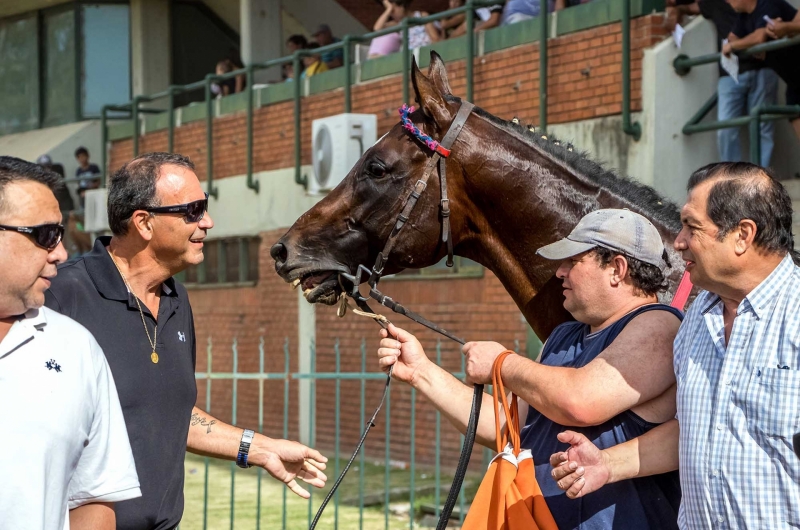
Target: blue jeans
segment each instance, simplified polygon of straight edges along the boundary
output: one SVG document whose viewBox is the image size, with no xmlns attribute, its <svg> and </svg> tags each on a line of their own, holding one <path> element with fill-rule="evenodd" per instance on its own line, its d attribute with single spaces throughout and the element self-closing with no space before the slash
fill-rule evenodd
<svg viewBox="0 0 800 530">
<path fill-rule="evenodd" d="M 748 115 L 751 109 L 761 105 L 773 105 L 777 103 L 778 76 L 774 71 L 768 68 L 739 73 L 738 84 L 729 76 L 720 77 L 718 84 L 718 120 L 722 121 Z M 740 132 L 740 127 L 717 130 L 717 139 L 720 161 L 742 161 L 739 136 Z M 760 127 L 761 151 L 761 158 L 760 165 L 764 167 L 769 166 L 774 144 L 773 136 L 774 132 L 774 122 L 761 122 Z"/>
</svg>

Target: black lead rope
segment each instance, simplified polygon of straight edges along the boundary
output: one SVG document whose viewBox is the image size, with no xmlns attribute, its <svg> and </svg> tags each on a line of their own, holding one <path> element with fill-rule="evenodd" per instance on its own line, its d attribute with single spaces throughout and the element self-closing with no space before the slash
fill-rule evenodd
<svg viewBox="0 0 800 530">
<path fill-rule="evenodd" d="M 352 298 L 363 312 L 375 315 L 366 302 L 370 299 L 360 294 L 359 287 L 363 280 L 370 286 L 369 296 L 384 306 L 450 339 L 463 345 L 465 341 L 418 314 L 407 309 L 379 291 L 377 287 L 385 265 L 400 234 L 426 187 L 431 174 L 438 168 L 441 195 L 440 206 L 442 221 L 442 242 L 447 248 L 447 266 L 453 266 L 453 244 L 450 227 L 450 212 L 446 176 L 446 161 L 454 142 L 463 128 L 474 107 L 472 103 L 463 101 L 440 144 L 425 135 L 410 121 L 409 114 L 414 110 L 404 105 L 400 110 L 403 126 L 430 149 L 434 151 L 422 175 L 409 194 L 382 251 L 378 253 L 375 264 L 371 270 L 360 264 L 355 275 L 341 273 L 339 277 L 340 286 L 343 278 L 351 282 L 352 289 L 349 293 L 342 285 L 344 293 Z M 456 473 L 438 523 L 437 530 L 445 529 L 459 494 L 470 459 L 477 429 L 484 385 L 474 385 L 472 408 Z M 390 368 L 380 403 L 367 425 L 356 449 L 321 505 L 308 530 L 314 530 L 324 510 L 357 456 L 384 403 L 390 387 L 392 372 Z M 388 321 L 376 320 L 388 332 Z"/>
<path fill-rule="evenodd" d="M 476 384 L 473 388 L 472 406 L 463 444 L 455 475 L 437 525 L 437 530 L 445 530 L 447 526 L 462 486 L 472 453 L 480 415 L 484 385 Z M 320 506 L 308 530 L 314 530 L 322 514 L 358 455 L 385 402 L 390 386 L 393 366 L 389 371 L 381 400 L 367 424 L 355 450 Z M 406 308 L 380 292 L 376 287 L 377 281 L 370 280 L 369 295 L 384 306 L 462 345 L 466 341 Z M 363 271 L 371 275 L 372 271 L 360 265 L 356 276 L 342 274 L 343 277 L 352 282 L 354 290 L 346 295 L 351 297 L 362 311 L 374 314 L 367 303 L 367 299 L 358 291 Z M 382 321 L 376 320 L 381 327 L 388 330 L 388 325 Z"/>
</svg>

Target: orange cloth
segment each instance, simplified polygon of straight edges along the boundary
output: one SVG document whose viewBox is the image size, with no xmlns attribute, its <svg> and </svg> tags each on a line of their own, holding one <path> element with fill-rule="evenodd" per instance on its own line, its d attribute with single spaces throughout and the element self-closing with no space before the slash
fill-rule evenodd
<svg viewBox="0 0 800 530">
<path fill-rule="evenodd" d="M 493 368 L 493 397 L 495 413 L 497 448 L 498 455 L 493 459 L 468 512 L 462 530 L 558 530 L 535 477 L 534 463 L 529 450 L 520 450 L 519 416 L 517 396 L 512 393 L 510 407 L 501 378 L 501 367 L 505 358 L 514 352 L 507 350 L 496 359 Z M 501 434 L 500 421 L 500 403 L 507 419 L 505 432 Z"/>
</svg>

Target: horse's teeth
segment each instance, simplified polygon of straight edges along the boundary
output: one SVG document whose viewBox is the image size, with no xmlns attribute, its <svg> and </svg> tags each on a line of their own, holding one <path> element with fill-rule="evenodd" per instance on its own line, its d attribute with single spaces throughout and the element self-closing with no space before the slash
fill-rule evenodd
<svg viewBox="0 0 800 530">
<path fill-rule="evenodd" d="M 295 289 L 298 287 L 301 282 L 300 278 L 296 279 L 292 282 L 291 283 L 292 288 Z"/>
<path fill-rule="evenodd" d="M 303 293 L 305 298 L 306 296 L 307 298 L 308 294 L 313 290 L 311 289 L 305 289 Z"/>
</svg>

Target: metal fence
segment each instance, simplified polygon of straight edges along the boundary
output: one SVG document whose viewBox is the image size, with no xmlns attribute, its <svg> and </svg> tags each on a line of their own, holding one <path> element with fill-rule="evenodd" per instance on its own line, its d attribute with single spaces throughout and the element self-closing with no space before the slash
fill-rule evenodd
<svg viewBox="0 0 800 530">
<path fill-rule="evenodd" d="M 230 386 L 231 401 L 230 418 L 234 425 L 239 418 L 240 381 L 255 381 L 258 385 L 257 431 L 275 438 L 290 439 L 290 422 L 298 420 L 290 418 L 291 382 L 309 381 L 308 445 L 316 448 L 317 408 L 318 400 L 334 400 L 334 435 L 327 472 L 331 485 L 353 448 L 341 444 L 342 423 L 341 409 L 358 403 L 360 425 L 348 424 L 345 429 L 359 435 L 377 403 L 368 402 L 366 389 L 368 381 L 384 381 L 385 375 L 381 372 L 367 370 L 367 341 L 362 338 L 360 348 L 360 372 L 342 371 L 342 349 L 338 338 L 334 342 L 335 370 L 327 372 L 317 372 L 317 349 L 313 341 L 310 348 L 310 370 L 291 372 L 290 340 L 286 338 L 280 351 L 268 352 L 263 335 L 258 344 L 258 371 L 239 372 L 240 342 L 234 338 L 229 352 L 218 352 L 233 369 L 229 372 L 214 372 L 214 348 L 210 337 L 207 346 L 206 370 L 196 372 L 196 380 L 205 386 L 205 397 L 197 402 L 213 415 L 228 414 L 212 401 L 212 387 L 225 380 Z M 434 456 L 432 465 L 426 466 L 422 474 L 418 466 L 416 413 L 418 398 L 414 389 L 410 389 L 410 401 L 392 402 L 391 388 L 380 417 L 383 422 L 384 449 L 382 462 L 372 462 L 372 478 L 367 481 L 366 471 L 369 466 L 363 450 L 345 481 L 353 489 L 357 483 L 357 502 L 350 502 L 349 510 L 358 509 L 357 524 L 351 520 L 342 528 L 398 528 L 397 520 L 390 512 L 390 502 L 397 502 L 397 488 L 392 488 L 393 464 L 399 455 L 390 453 L 393 410 L 399 407 L 410 410 L 407 460 L 408 474 L 407 495 L 402 495 L 400 501 L 409 504 L 408 520 L 403 526 L 412 529 L 419 526 L 421 511 L 417 497 L 420 477 L 429 478 L 424 489 L 430 502 L 425 507 L 430 516 L 438 517 L 439 508 L 447 493 L 454 466 L 442 465 L 442 434 L 451 435 L 455 431 L 449 424 L 442 425 L 440 412 L 435 412 L 435 425 L 425 427 L 433 431 Z M 292 516 L 290 505 L 297 502 L 284 486 L 280 499 L 270 498 L 270 505 L 280 504 L 279 518 L 270 516 L 268 522 L 262 521 L 265 509 L 261 489 L 268 484 L 272 487 L 277 483 L 261 469 L 242 471 L 231 461 L 229 489 L 222 494 L 228 494 L 229 518 L 226 528 L 307 528 L 324 494 L 317 490 L 307 502 L 306 521 L 298 522 L 296 508 Z M 190 524 L 184 517 L 183 530 L 195 528 L 221 528 L 219 521 L 212 523 L 209 518 L 209 505 L 211 498 L 219 505 L 220 487 L 215 491 L 211 479 L 215 465 L 218 472 L 219 464 L 206 457 L 203 461 L 202 519 Z M 282 385 L 282 427 L 279 432 L 264 432 L 265 405 L 265 385 Z M 482 473 L 492 456 L 492 452 L 484 448 L 482 458 L 473 458 L 471 478 L 460 492 L 459 504 L 451 524 L 460 527 L 470 499 L 465 490 L 471 488 L 473 494 Z M 365 522 L 365 498 L 368 494 L 375 504 L 377 472 L 382 474 L 382 522 Z M 338 491 L 319 527 L 339 529 L 342 501 Z M 256 486 L 249 500 L 237 497 L 236 481 L 247 474 L 252 481 L 252 473 L 256 474 Z M 349 394 L 343 398 L 342 385 L 344 381 L 359 382 L 359 396 Z M 333 382 L 333 395 L 317 395 L 318 381 Z M 278 365 L 282 356 L 283 371 L 265 372 L 265 359 L 270 359 L 270 365 Z M 198 506 L 200 500 L 186 489 L 186 506 Z M 442 342 L 436 342 L 435 359 L 438 365 L 442 363 Z M 464 376 L 464 358 L 460 354 L 461 370 L 452 374 L 461 380 Z M 248 513 L 247 522 L 238 521 L 244 510 Z M 515 341 L 514 347 L 519 351 L 519 342 Z M 373 432 L 381 430 L 379 424 Z"/>
</svg>

